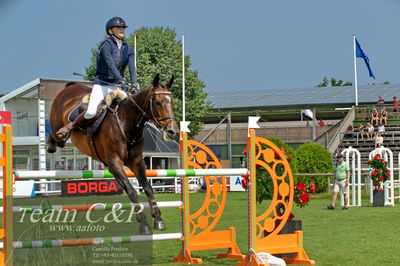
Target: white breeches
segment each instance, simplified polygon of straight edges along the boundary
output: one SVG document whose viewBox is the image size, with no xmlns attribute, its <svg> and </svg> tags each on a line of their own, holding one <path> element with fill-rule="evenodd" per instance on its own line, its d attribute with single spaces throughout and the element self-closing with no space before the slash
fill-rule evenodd
<svg viewBox="0 0 400 266">
<path fill-rule="evenodd" d="M 125 94 L 127 97 L 126 92 L 125 92 L 121 90 L 121 88 L 114 86 L 106 85 L 102 85 L 95 84 L 93 87 L 90 97 L 88 108 L 84 116 L 86 119 L 90 119 L 96 116 L 98 106 L 103 99 L 111 92 L 115 90 L 119 90 Z"/>
</svg>

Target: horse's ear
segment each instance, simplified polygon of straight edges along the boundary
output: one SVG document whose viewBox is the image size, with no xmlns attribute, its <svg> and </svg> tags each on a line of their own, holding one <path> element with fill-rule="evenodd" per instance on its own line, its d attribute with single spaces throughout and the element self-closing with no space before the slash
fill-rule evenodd
<svg viewBox="0 0 400 266">
<path fill-rule="evenodd" d="M 173 74 L 171 78 L 166 84 L 166 88 L 169 89 L 172 87 L 174 80 L 174 76 Z"/>
<path fill-rule="evenodd" d="M 153 86 L 154 88 L 158 87 L 160 78 L 160 74 L 159 73 L 157 74 L 156 75 L 153 80 Z"/>
</svg>

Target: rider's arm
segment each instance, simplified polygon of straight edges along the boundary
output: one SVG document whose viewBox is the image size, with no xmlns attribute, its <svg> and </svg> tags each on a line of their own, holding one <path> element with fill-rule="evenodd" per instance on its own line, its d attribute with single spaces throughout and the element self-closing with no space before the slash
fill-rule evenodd
<svg viewBox="0 0 400 266">
<path fill-rule="evenodd" d="M 135 56 L 134 49 L 130 46 L 129 45 L 128 59 L 128 65 L 130 74 L 131 82 L 133 83 L 137 83 L 136 73 L 135 62 Z"/>
</svg>

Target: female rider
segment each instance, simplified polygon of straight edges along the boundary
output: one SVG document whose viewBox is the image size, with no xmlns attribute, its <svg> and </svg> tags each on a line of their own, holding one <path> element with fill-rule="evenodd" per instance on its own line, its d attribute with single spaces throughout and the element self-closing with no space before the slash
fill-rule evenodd
<svg viewBox="0 0 400 266">
<path fill-rule="evenodd" d="M 132 83 L 137 85 L 135 64 L 134 66 L 135 57 L 134 50 L 124 39 L 127 26 L 124 20 L 119 17 L 112 17 L 106 24 L 107 39 L 103 41 L 99 47 L 96 58 L 97 62 L 96 67 L 96 77 L 93 81 L 93 88 L 91 93 L 87 111 L 82 113 L 72 122 L 61 128 L 56 134 L 61 138 L 63 138 L 75 128 L 83 125 L 86 121 L 95 117 L 97 113 L 98 106 L 108 93 L 115 90 L 120 90 L 125 94 L 124 90 L 128 89 L 128 84 L 124 77 L 126 66 L 128 66 Z"/>
</svg>

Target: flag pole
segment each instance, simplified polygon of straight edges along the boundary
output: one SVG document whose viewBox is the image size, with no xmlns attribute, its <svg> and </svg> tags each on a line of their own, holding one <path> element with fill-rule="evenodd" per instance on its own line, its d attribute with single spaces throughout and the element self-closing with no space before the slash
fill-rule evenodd
<svg viewBox="0 0 400 266">
<path fill-rule="evenodd" d="M 184 34 L 182 34 L 182 120 L 183 122 L 187 121 L 185 119 L 185 63 L 184 46 Z"/>
<path fill-rule="evenodd" d="M 353 44 L 354 60 L 354 67 L 355 83 L 354 81 L 355 89 L 355 105 L 358 106 L 358 89 L 357 76 L 357 72 L 356 55 L 356 37 L 354 33 L 353 36 Z"/>
<path fill-rule="evenodd" d="M 137 47 L 136 38 L 136 34 L 134 34 L 134 65 L 135 71 L 136 83 L 137 81 L 137 58 L 136 60 L 137 56 Z M 132 83 L 134 82 L 132 81 L 131 81 Z"/>
</svg>

